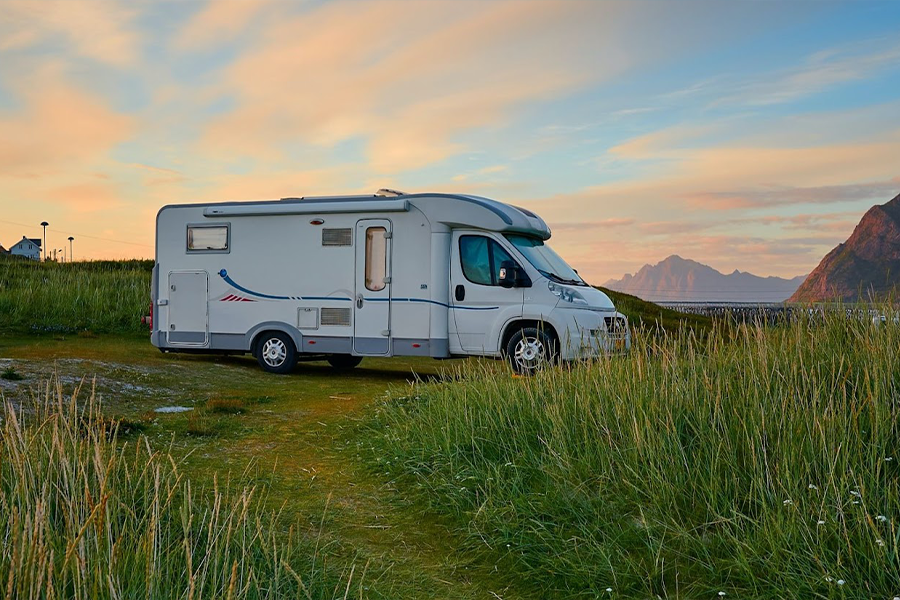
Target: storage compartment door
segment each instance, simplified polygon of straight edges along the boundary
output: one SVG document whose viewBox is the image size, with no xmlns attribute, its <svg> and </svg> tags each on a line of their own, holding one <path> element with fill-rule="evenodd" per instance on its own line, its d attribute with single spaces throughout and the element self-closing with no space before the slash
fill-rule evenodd
<svg viewBox="0 0 900 600">
<path fill-rule="evenodd" d="M 353 346 L 354 352 L 360 355 L 386 355 L 390 353 L 391 277 L 391 222 L 383 219 L 368 219 L 357 222 L 355 241 L 356 247 L 356 295 L 354 301 L 354 337 Z"/>
<path fill-rule="evenodd" d="M 170 272 L 168 280 L 168 317 L 167 338 L 169 345 L 188 346 L 205 346 L 208 342 L 208 274 L 204 271 L 194 271 L 192 272 Z"/>
</svg>

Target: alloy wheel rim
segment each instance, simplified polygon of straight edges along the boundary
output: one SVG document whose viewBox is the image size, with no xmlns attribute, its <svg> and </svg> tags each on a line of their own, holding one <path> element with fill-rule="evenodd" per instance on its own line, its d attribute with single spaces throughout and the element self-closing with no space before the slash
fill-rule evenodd
<svg viewBox="0 0 900 600">
<path fill-rule="evenodd" d="M 525 337 L 517 343 L 515 350 L 514 355 L 516 363 L 524 370 L 535 370 L 543 366 L 546 361 L 546 356 L 544 344 L 538 338 L 532 338 Z"/>
<path fill-rule="evenodd" d="M 262 355 L 266 364 L 272 367 L 279 367 L 285 362 L 287 355 L 287 348 L 283 341 L 277 338 L 273 338 L 266 341 L 263 347 Z"/>
</svg>

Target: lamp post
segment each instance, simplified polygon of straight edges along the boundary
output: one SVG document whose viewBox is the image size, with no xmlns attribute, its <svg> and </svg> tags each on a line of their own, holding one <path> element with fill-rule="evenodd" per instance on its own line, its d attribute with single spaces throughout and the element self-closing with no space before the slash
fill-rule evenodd
<svg viewBox="0 0 900 600">
<path fill-rule="evenodd" d="M 46 229 L 49 224 L 48 222 L 44 221 L 40 224 L 43 228 L 43 248 L 44 260 L 46 261 L 47 256 L 46 239 Z"/>
<path fill-rule="evenodd" d="M 67 238 L 70 243 L 70 248 L 68 261 L 71 262 L 73 261 L 73 248 L 72 244 L 74 239 L 75 238 L 71 236 Z"/>
</svg>

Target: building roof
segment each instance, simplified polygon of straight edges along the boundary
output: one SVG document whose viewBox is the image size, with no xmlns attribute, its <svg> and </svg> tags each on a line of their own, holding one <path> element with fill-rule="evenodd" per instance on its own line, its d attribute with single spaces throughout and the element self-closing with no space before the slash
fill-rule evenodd
<svg viewBox="0 0 900 600">
<path fill-rule="evenodd" d="M 39 248 L 41 247 L 41 240 L 38 238 L 28 238 L 24 235 L 22 239 L 10 248 L 14 248 L 24 242 L 30 242 L 34 244 Z"/>
</svg>

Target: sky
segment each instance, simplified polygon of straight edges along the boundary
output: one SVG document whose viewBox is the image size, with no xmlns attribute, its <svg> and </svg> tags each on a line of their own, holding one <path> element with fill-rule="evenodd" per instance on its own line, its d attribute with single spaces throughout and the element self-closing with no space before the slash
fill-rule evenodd
<svg viewBox="0 0 900 600">
<path fill-rule="evenodd" d="M 41 221 L 48 221 L 48 248 L 68 250 L 67 237 L 74 236 L 75 259 L 153 257 L 155 215 L 163 204 L 366 193 L 385 187 L 411 192 L 456 192 L 482 195 L 528 208 L 543 216 L 554 232 L 550 244 L 591 283 L 600 283 L 677 253 L 721 270 L 788 277 L 809 272 L 830 249 L 845 239 L 866 210 L 900 192 L 900 2 L 854 1 L 486 1 L 215 1 L 0 0 L 0 244 L 8 247 L 23 237 L 41 237 Z"/>
</svg>

